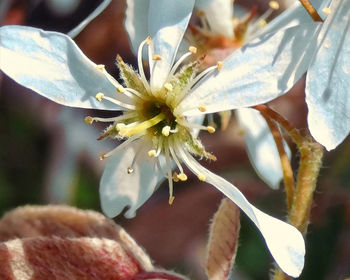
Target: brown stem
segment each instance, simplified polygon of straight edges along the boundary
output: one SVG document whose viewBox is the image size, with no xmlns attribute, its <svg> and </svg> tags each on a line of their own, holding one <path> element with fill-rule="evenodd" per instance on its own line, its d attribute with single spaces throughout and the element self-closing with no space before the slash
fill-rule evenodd
<svg viewBox="0 0 350 280">
<path fill-rule="evenodd" d="M 300 2 L 312 18 L 314 21 L 319 22 L 323 22 L 322 18 L 321 18 L 316 10 L 309 1 L 310 0 L 299 0 Z"/>
<path fill-rule="evenodd" d="M 276 112 L 270 108 L 265 105 L 258 105 L 253 107 L 251 107 L 257 110 L 263 114 L 267 115 L 272 119 L 274 120 L 284 128 L 289 135 L 293 141 L 298 147 L 300 149 L 304 141 L 304 136 L 300 134 L 300 132 L 289 123 L 289 122 Z"/>
<path fill-rule="evenodd" d="M 283 174 L 283 179 L 285 188 L 287 205 L 288 211 L 290 211 L 292 205 L 294 193 L 294 178 L 292 168 L 288 157 L 285 151 L 283 143 L 283 139 L 282 137 L 279 129 L 275 122 L 271 120 L 267 114 L 263 113 L 261 113 L 262 115 L 265 119 L 267 123 L 275 141 L 280 158 Z"/>
</svg>

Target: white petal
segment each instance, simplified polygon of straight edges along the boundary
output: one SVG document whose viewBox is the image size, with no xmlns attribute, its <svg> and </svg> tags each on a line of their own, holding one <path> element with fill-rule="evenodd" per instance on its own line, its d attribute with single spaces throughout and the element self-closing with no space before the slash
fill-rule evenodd
<svg viewBox="0 0 350 280">
<path fill-rule="evenodd" d="M 217 34 L 220 34 L 227 37 L 233 37 L 233 20 L 232 22 L 233 16 L 233 0 L 196 0 L 196 7 L 200 10 L 204 11 L 209 24 L 212 31 Z"/>
<path fill-rule="evenodd" d="M 300 26 L 289 28 L 274 34 L 267 34 L 256 39 L 236 51 L 223 61 L 223 67 L 220 71 L 215 70 L 205 78 L 185 97 L 176 110 L 185 115 L 193 115 L 202 113 L 197 109 L 199 105 L 207 107 L 207 113 L 234 109 L 236 108 L 247 107 L 267 102 L 287 92 L 300 78 L 306 71 L 311 59 L 310 57 L 316 42 L 317 28 L 321 25 L 318 23 L 311 23 Z"/>
<path fill-rule="evenodd" d="M 152 194 L 157 186 L 158 182 L 162 179 L 163 175 L 158 171 L 155 165 L 155 160 L 147 156 L 147 151 L 151 150 L 151 146 L 149 145 L 142 138 L 132 143 L 110 158 L 109 157 L 100 183 L 100 195 L 102 210 L 107 216 L 112 218 L 119 214 L 126 207 L 131 207 L 125 212 L 125 217 L 130 218 L 134 217 L 136 211 Z M 133 165 L 133 172 L 128 174 L 127 169 L 131 166 L 136 154 L 138 154 L 135 162 Z"/>
<path fill-rule="evenodd" d="M 134 54 L 137 54 L 140 43 L 145 40 L 148 35 L 150 35 L 148 29 L 148 20 L 149 6 L 150 0 L 134 1 L 136 0 L 127 0 L 127 6 L 125 12 L 125 20 L 124 24 L 130 40 Z"/>
<path fill-rule="evenodd" d="M 76 37 L 88 24 L 100 14 L 103 12 L 106 7 L 110 4 L 112 0 L 104 0 L 92 13 L 77 26 L 66 35 L 70 36 L 72 38 Z M 76 2 L 70 0 L 68 1 L 66 0 L 64 4 L 63 4 L 61 0 L 51 0 L 51 1 L 54 5 L 63 6 L 68 6 L 71 10 L 72 3 Z"/>
<path fill-rule="evenodd" d="M 274 140 L 270 130 L 265 120 L 258 111 L 246 108 L 248 109 L 240 109 L 236 111 L 236 115 L 243 130 L 248 152 L 249 158 L 258 175 L 259 175 L 264 182 L 274 189 L 278 189 L 281 181 L 283 177 L 283 173 L 279 154 Z M 284 140 L 284 147 L 289 159 L 291 153 L 287 144 Z"/>
<path fill-rule="evenodd" d="M 319 48 L 317 51 L 308 73 L 306 83 L 306 100 L 308 107 L 308 123 L 312 136 L 329 150 L 333 149 L 342 142 L 349 133 L 350 129 L 350 1 L 333 0 L 330 7 L 331 13 L 325 22 L 318 38 Z"/>
<path fill-rule="evenodd" d="M 194 160 L 189 165 L 186 163 L 189 168 L 194 165 L 197 170 L 198 171 L 206 175 L 206 181 L 214 186 L 235 203 L 251 219 L 260 231 L 264 238 L 267 246 L 276 262 L 284 272 L 293 277 L 299 277 L 304 265 L 305 245 L 302 234 L 294 227 L 282 221 L 268 215 L 264 213 L 249 203 L 240 191 L 235 186 L 219 176 L 202 167 L 199 163 Z"/>
<path fill-rule="evenodd" d="M 161 55 L 162 59 L 155 61 L 151 59 L 150 63 L 151 75 L 151 88 L 154 89 L 161 88 L 165 82 L 167 78 L 175 59 L 178 48 L 188 24 L 189 20 L 191 16 L 194 4 L 194 0 L 178 0 L 174 1 L 162 0 L 151 0 L 149 8 L 149 32 L 152 38 L 151 51 L 151 58 L 155 55 Z"/>
<path fill-rule="evenodd" d="M 89 60 L 69 37 L 63 34 L 55 32 L 47 32 L 36 28 L 21 26 L 4 26 L 0 28 L 0 69 L 11 78 L 20 84 L 58 103 L 73 107 L 92 108 L 99 109 L 112 110 L 121 109 L 117 106 L 109 102 L 99 102 L 94 98 L 98 92 L 102 92 L 106 95 L 115 96 L 116 91 L 115 87 L 111 84 L 94 63 Z"/>
</svg>

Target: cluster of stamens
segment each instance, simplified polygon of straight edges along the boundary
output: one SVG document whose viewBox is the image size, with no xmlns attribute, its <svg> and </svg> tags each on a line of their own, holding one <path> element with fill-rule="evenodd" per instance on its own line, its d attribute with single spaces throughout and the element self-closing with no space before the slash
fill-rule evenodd
<svg viewBox="0 0 350 280">
<path fill-rule="evenodd" d="M 126 140 L 113 150 L 101 155 L 100 159 L 105 159 L 120 151 L 129 144 L 142 137 L 152 144 L 152 148 L 146 154 L 151 158 L 155 158 L 157 167 L 169 180 L 169 204 L 174 200 L 173 191 L 173 182 L 186 181 L 187 177 L 180 162 L 186 161 L 186 165 L 191 164 L 192 160 L 191 154 L 215 160 L 215 156 L 207 153 L 197 138 L 192 132 L 194 130 L 205 130 L 212 134 L 216 131 L 214 127 L 187 121 L 185 117 L 175 114 L 175 109 L 189 91 L 200 79 L 213 70 L 222 68 L 222 62 L 218 62 L 215 66 L 210 67 L 198 74 L 199 61 L 192 62 L 178 69 L 190 55 L 195 54 L 197 50 L 194 46 L 189 47 L 189 51 L 182 56 L 173 66 L 166 81 L 161 89 L 153 90 L 147 80 L 143 69 L 142 52 L 145 45 L 149 47 L 152 39 L 148 36 L 140 45 L 138 52 L 138 63 L 139 73 L 137 73 L 117 55 L 117 63 L 124 86 L 120 85 L 105 69 L 103 65 L 96 66 L 116 88 L 116 97 L 110 97 L 101 92 L 96 94 L 96 100 L 100 102 L 105 101 L 111 102 L 122 108 L 123 114 L 114 118 L 85 117 L 85 123 L 90 124 L 97 122 L 108 122 L 112 123 L 98 139 L 109 138 Z M 137 154 L 127 170 L 128 175 L 134 172 L 133 164 L 138 156 Z M 179 172 L 172 173 L 171 159 L 175 162 Z M 151 58 L 156 62 L 163 58 L 156 54 Z M 206 112 L 205 106 L 198 104 L 198 111 Z M 205 180 L 205 176 L 198 171 L 197 175 L 200 180 Z M 163 172 L 164 158 L 167 171 Z M 190 166 L 190 170 L 196 170 L 195 166 Z"/>
</svg>

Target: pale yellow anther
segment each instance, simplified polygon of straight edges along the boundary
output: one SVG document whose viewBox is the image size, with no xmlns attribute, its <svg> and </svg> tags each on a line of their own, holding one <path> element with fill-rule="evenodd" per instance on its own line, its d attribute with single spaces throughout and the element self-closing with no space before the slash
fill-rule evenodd
<svg viewBox="0 0 350 280">
<path fill-rule="evenodd" d="M 192 54 L 196 54 L 197 52 L 197 48 L 193 46 L 191 46 L 190 45 L 189 50 Z"/>
<path fill-rule="evenodd" d="M 169 136 L 171 128 L 170 126 L 164 126 L 162 129 L 162 134 L 167 137 Z"/>
<path fill-rule="evenodd" d="M 186 181 L 187 179 L 187 175 L 183 173 L 181 173 L 177 176 L 179 180 L 180 179 L 182 181 Z"/>
<path fill-rule="evenodd" d="M 101 64 L 97 65 L 96 64 L 97 69 L 102 70 L 105 68 L 105 65 Z"/>
<path fill-rule="evenodd" d="M 172 196 L 170 197 L 169 198 L 169 205 L 172 205 L 173 202 L 175 198 L 176 197 Z"/>
<path fill-rule="evenodd" d="M 169 83 L 166 83 L 165 82 L 164 87 L 168 92 L 171 92 L 173 90 L 173 86 Z"/>
<path fill-rule="evenodd" d="M 97 93 L 95 97 L 97 101 L 98 100 L 100 102 L 101 102 L 104 96 L 104 94 L 100 92 L 101 93 Z"/>
<path fill-rule="evenodd" d="M 133 173 L 134 169 L 132 167 L 128 167 L 127 170 L 128 175 L 129 174 Z"/>
<path fill-rule="evenodd" d="M 217 64 L 217 69 L 220 70 L 221 70 L 223 66 L 223 62 L 222 61 L 218 61 Z"/>
<path fill-rule="evenodd" d="M 207 131 L 210 133 L 214 133 L 216 131 L 214 127 L 212 126 L 207 126 Z"/>
<path fill-rule="evenodd" d="M 125 129 L 126 125 L 123 123 L 118 123 L 116 126 L 117 131 L 121 131 L 121 130 Z"/>
<path fill-rule="evenodd" d="M 149 45 L 150 45 L 152 40 L 151 36 L 147 36 L 146 40 L 146 44 Z"/>
<path fill-rule="evenodd" d="M 84 123 L 91 125 L 92 124 L 94 120 L 91 116 L 87 116 L 88 117 L 85 117 L 84 121 L 86 122 Z"/>
<path fill-rule="evenodd" d="M 198 107 L 198 110 L 202 112 L 205 112 L 207 110 L 206 107 L 201 105 L 201 106 Z"/>
<path fill-rule="evenodd" d="M 156 155 L 156 150 L 151 150 L 149 151 L 148 152 L 148 156 L 151 157 L 155 157 Z"/>
<path fill-rule="evenodd" d="M 326 7 L 322 9 L 322 12 L 327 15 L 329 15 L 331 13 L 331 9 L 327 7 Z"/>
<path fill-rule="evenodd" d="M 259 26 L 262 27 L 266 26 L 267 24 L 266 20 L 260 20 L 258 23 Z"/>
<path fill-rule="evenodd" d="M 199 174 L 197 175 L 199 180 L 201 181 L 205 181 L 206 180 L 206 176 L 203 174 Z"/>
<path fill-rule="evenodd" d="M 153 60 L 160 60 L 163 58 L 159 55 L 157 54 L 153 56 Z"/>
<path fill-rule="evenodd" d="M 270 1 L 269 4 L 270 8 L 275 9 L 273 10 L 278 10 L 279 8 L 279 3 L 276 1 Z"/>
<path fill-rule="evenodd" d="M 117 89 L 118 92 L 120 93 L 124 93 L 125 91 L 125 90 L 122 86 L 118 86 Z"/>
<path fill-rule="evenodd" d="M 102 154 L 101 154 L 99 158 L 100 160 L 104 160 L 105 158 L 105 153 L 104 153 Z"/>
</svg>

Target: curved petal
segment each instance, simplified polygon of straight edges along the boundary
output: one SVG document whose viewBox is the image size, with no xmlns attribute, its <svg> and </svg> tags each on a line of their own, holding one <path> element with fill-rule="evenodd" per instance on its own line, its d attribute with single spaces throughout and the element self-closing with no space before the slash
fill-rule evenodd
<svg viewBox="0 0 350 280">
<path fill-rule="evenodd" d="M 129 207 L 125 214 L 125 217 L 130 218 L 134 217 L 136 211 L 152 194 L 156 188 L 159 182 L 163 177 L 162 173 L 156 168 L 155 159 L 148 157 L 147 153 L 151 148 L 151 146 L 141 139 L 130 144 L 109 159 L 106 165 L 100 184 L 100 196 L 102 209 L 105 214 L 111 218 L 121 213 L 125 207 Z M 137 157 L 132 167 L 134 171 L 129 174 L 127 171 L 135 158 L 135 155 Z"/>
<path fill-rule="evenodd" d="M 185 163 L 191 170 L 193 172 L 198 174 L 198 172 L 205 175 L 206 181 L 214 186 L 235 203 L 251 219 L 260 231 L 265 241 L 267 246 L 276 262 L 284 272 L 293 277 L 299 277 L 304 265 L 305 245 L 302 234 L 294 227 L 282 221 L 268 215 L 264 213 L 249 203 L 242 193 L 232 184 L 221 177 L 211 172 L 202 166 L 196 161 L 194 159 L 189 162 L 184 158 Z"/>
<path fill-rule="evenodd" d="M 152 42 L 150 50 L 151 52 L 150 56 L 161 55 L 162 59 L 154 61 L 152 59 L 148 62 L 150 63 L 151 81 L 151 88 L 154 90 L 161 88 L 167 79 L 169 73 L 174 62 L 178 48 L 188 24 L 194 5 L 195 0 L 178 0 L 174 1 L 162 0 L 150 0 L 148 19 L 149 34 L 152 38 Z"/>
<path fill-rule="evenodd" d="M 96 65 L 86 57 L 72 40 L 67 36 L 63 34 L 55 32 L 47 32 L 36 28 L 21 26 L 2 26 L 0 30 L 0 69 L 11 78 L 20 84 L 32 90 L 49 99 L 66 106 L 110 110 L 117 110 L 121 108 L 109 102 L 99 102 L 94 98 L 98 92 L 102 92 L 106 95 L 115 96 L 116 89 L 108 80 L 102 72 L 97 69 Z"/>
<path fill-rule="evenodd" d="M 246 142 L 249 159 L 257 173 L 265 183 L 269 185 L 273 189 L 278 189 L 280 182 L 283 178 L 283 174 L 280 157 L 274 140 L 270 130 L 264 118 L 255 110 L 246 108 L 236 110 L 236 115 L 241 126 L 244 132 L 244 137 Z M 284 147 L 289 159 L 291 152 L 286 142 L 284 142 Z"/>
<path fill-rule="evenodd" d="M 233 37 L 233 20 L 232 22 L 233 16 L 233 0 L 197 0 L 195 6 L 200 10 L 204 11 L 209 24 L 212 31 L 217 34 L 220 34 L 227 37 Z"/>
<path fill-rule="evenodd" d="M 316 36 L 321 23 L 311 23 L 286 29 L 277 33 L 264 35 L 249 43 L 236 51 L 223 61 L 223 68 L 219 71 L 214 71 L 201 80 L 198 84 L 182 101 L 176 110 L 185 115 L 193 115 L 202 113 L 198 110 L 198 106 L 206 107 L 206 113 L 235 109 L 235 108 L 248 107 L 267 102 L 285 93 L 297 82 L 307 69 L 311 60 L 310 55 L 314 50 L 316 43 Z"/>
<path fill-rule="evenodd" d="M 306 100 L 308 107 L 308 123 L 311 134 L 315 139 L 329 150 L 336 148 L 345 138 L 350 133 L 350 26 L 350 1 L 333 0 L 330 7 L 331 13 L 324 23 L 318 39 L 319 47 L 309 70 L 306 81 Z"/>
<path fill-rule="evenodd" d="M 125 12 L 125 20 L 124 25 L 130 40 L 132 48 L 134 54 L 137 55 L 138 49 L 141 42 L 146 39 L 149 34 L 148 27 L 148 20 L 149 6 L 150 0 L 134 1 L 136 0 L 127 0 L 127 6 Z"/>
</svg>

